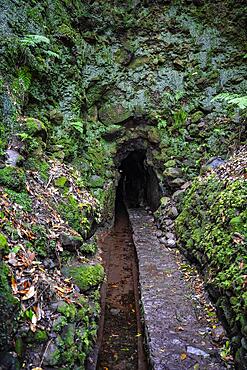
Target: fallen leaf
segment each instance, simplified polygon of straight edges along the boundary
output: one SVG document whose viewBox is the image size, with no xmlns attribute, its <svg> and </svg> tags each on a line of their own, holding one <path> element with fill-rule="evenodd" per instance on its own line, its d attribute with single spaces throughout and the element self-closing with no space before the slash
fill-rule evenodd
<svg viewBox="0 0 247 370">
<path fill-rule="evenodd" d="M 33 313 L 32 320 L 32 324 L 35 325 L 37 324 L 37 316 L 34 314 Z"/>
<path fill-rule="evenodd" d="M 35 289 L 34 286 L 31 286 L 27 292 L 22 298 L 22 300 L 27 300 L 33 297 L 35 293 Z"/>
<path fill-rule="evenodd" d="M 187 358 L 187 354 L 186 353 L 182 353 L 180 356 L 181 361 L 182 360 L 185 360 Z"/>
<path fill-rule="evenodd" d="M 15 279 L 13 275 L 11 278 L 11 284 L 14 295 L 15 294 L 19 293 L 18 292 L 17 284 Z"/>
</svg>

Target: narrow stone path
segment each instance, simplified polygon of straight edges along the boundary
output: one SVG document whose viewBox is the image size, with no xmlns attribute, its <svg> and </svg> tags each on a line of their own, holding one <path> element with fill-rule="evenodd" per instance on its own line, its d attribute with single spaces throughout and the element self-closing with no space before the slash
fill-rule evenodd
<svg viewBox="0 0 247 370">
<path fill-rule="evenodd" d="M 161 244 L 157 236 L 157 230 L 154 224 L 152 216 L 148 215 L 146 211 L 141 209 L 129 209 L 130 222 L 133 230 L 133 238 L 137 253 L 139 268 L 139 278 L 144 315 L 146 335 L 148 343 L 150 362 L 150 368 L 157 370 L 186 370 L 190 369 L 199 370 L 211 370 L 227 369 L 220 358 L 218 349 L 212 342 L 208 333 L 207 322 L 199 315 L 191 296 L 191 292 L 187 283 L 183 278 L 182 273 L 178 268 L 175 252 Z"/>
</svg>

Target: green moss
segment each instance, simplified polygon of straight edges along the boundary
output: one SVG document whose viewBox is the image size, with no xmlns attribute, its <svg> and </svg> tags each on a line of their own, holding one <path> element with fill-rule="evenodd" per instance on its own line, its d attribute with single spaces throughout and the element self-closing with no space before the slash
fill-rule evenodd
<svg viewBox="0 0 247 370">
<path fill-rule="evenodd" d="M 8 274 L 9 276 L 9 270 L 7 266 L 4 262 L 0 262 L 0 314 L 1 318 L 0 323 L 0 347 L 2 351 L 8 349 L 13 338 L 13 334 L 15 330 L 16 326 L 16 318 L 18 317 L 19 309 L 19 302 L 13 297 L 9 283 Z"/>
<path fill-rule="evenodd" d="M 74 344 L 75 330 L 75 325 L 73 324 L 69 324 L 66 328 L 65 336 L 63 338 L 65 344 L 68 348 L 72 348 L 70 347 Z"/>
<path fill-rule="evenodd" d="M 49 164 L 46 162 L 42 160 L 37 159 L 32 157 L 33 158 L 28 158 L 26 162 L 25 160 L 25 168 L 34 171 L 38 171 L 39 174 L 42 180 L 47 181 L 49 177 Z"/>
<path fill-rule="evenodd" d="M 0 255 L 3 254 L 4 254 L 8 253 L 9 249 L 7 239 L 1 232 L 0 234 Z"/>
<path fill-rule="evenodd" d="M 204 115 L 203 112 L 199 111 L 195 112 L 191 117 L 191 121 L 192 123 L 196 123 L 201 120 L 201 117 L 202 119 Z"/>
<path fill-rule="evenodd" d="M 41 330 L 37 330 L 34 335 L 34 337 L 35 341 L 40 342 L 44 342 L 48 340 L 48 336 L 46 332 L 47 331 Z"/>
<path fill-rule="evenodd" d="M 47 135 L 47 132 L 45 124 L 41 121 L 35 118 L 29 117 L 25 119 L 24 124 L 25 122 L 24 130 L 28 135 L 33 136 L 40 136 L 44 138 L 45 139 Z"/>
<path fill-rule="evenodd" d="M 8 195 L 11 202 L 19 204 L 25 212 L 31 212 L 32 210 L 32 201 L 28 193 L 23 193 L 25 192 L 18 193 L 14 191 L 9 189 L 5 189 L 5 191 Z"/>
<path fill-rule="evenodd" d="M 95 265 L 85 265 L 78 267 L 72 267 L 64 268 L 63 271 L 64 274 L 69 277 L 72 277 L 75 282 L 75 284 L 81 289 L 79 290 L 85 291 L 101 283 L 104 277 L 104 270 L 102 266 L 103 265 L 97 264 Z"/>
<path fill-rule="evenodd" d="M 54 180 L 54 182 L 55 186 L 61 188 L 63 188 L 69 184 L 69 182 L 67 178 L 68 177 L 62 176 L 59 177 Z"/>
<path fill-rule="evenodd" d="M 58 210 L 68 223 L 73 228 L 82 235 L 85 236 L 89 230 L 90 228 L 90 224 L 87 215 L 88 211 L 90 214 L 90 206 L 84 207 L 85 206 L 79 204 L 76 198 L 72 195 L 70 195 L 67 199 L 67 201 L 62 203 L 58 206 Z"/>
<path fill-rule="evenodd" d="M 97 247 L 97 243 L 82 243 L 84 244 L 80 247 L 80 251 L 85 254 L 91 254 L 91 255 L 96 253 Z"/>
<path fill-rule="evenodd" d="M 49 359 L 49 365 L 53 366 L 57 365 L 61 363 L 61 352 L 58 347 L 57 349 L 56 347 L 55 347 L 53 352 L 48 353 L 50 354 Z"/>
<path fill-rule="evenodd" d="M 241 179 L 226 183 L 218 179 L 214 176 L 211 176 L 200 180 L 195 180 L 190 189 L 189 189 L 181 207 L 182 211 L 176 221 L 177 234 L 179 235 L 181 246 L 188 256 L 194 260 L 196 260 L 203 269 L 207 280 L 208 286 L 212 288 L 213 292 L 217 291 L 218 297 L 217 305 L 229 326 L 232 330 L 237 325 L 241 331 L 241 324 L 237 318 L 245 315 L 246 309 L 246 294 L 243 289 L 247 272 L 247 259 L 246 255 L 247 241 L 247 212 L 246 208 L 247 190 L 247 182 Z"/>
<path fill-rule="evenodd" d="M 8 188 L 19 191 L 23 190 L 25 188 L 26 178 L 25 174 L 23 170 L 19 168 L 11 166 L 7 166 L 3 168 L 0 168 L 0 185 L 2 185 Z"/>
<path fill-rule="evenodd" d="M 66 325 L 67 325 L 67 321 L 66 317 L 62 316 L 58 317 L 53 323 L 53 330 L 56 332 L 60 332 L 62 328 Z"/>
<path fill-rule="evenodd" d="M 59 306 L 57 310 L 67 318 L 65 319 L 69 319 L 70 321 L 74 321 L 76 317 L 77 311 L 76 306 L 73 304 L 67 304 L 66 302 L 62 302 Z"/>
<path fill-rule="evenodd" d="M 15 346 L 15 350 L 19 357 L 22 357 L 24 348 L 23 343 L 23 342 L 22 338 L 18 337 L 17 339 L 16 337 Z"/>
</svg>

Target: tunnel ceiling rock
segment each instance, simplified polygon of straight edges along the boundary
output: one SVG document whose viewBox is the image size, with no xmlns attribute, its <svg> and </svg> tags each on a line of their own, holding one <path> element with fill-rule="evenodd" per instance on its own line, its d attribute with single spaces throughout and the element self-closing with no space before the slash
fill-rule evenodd
<svg viewBox="0 0 247 370">
<path fill-rule="evenodd" d="M 98 111 L 100 121 L 106 125 L 117 124 L 124 122 L 132 116 L 133 116 L 133 112 L 121 103 L 105 103 L 101 108 L 100 106 L 99 113 Z"/>
</svg>

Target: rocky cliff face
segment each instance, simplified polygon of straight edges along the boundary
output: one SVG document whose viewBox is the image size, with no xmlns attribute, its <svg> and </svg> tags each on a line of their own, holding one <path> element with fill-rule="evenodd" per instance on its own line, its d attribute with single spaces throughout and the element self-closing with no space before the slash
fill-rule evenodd
<svg viewBox="0 0 247 370">
<path fill-rule="evenodd" d="M 208 169 L 214 160 L 223 161 L 240 146 L 246 142 L 246 127 L 244 123 L 246 116 L 246 74 L 244 44 L 244 2 L 198 1 L 121 2 L 73 1 L 3 1 L 1 12 L 0 95 L 0 152 L 1 158 L 0 181 L 2 198 L 1 229 L 3 244 L 0 248 L 3 259 L 0 269 L 3 281 L 7 284 L 7 277 L 13 274 L 12 289 L 15 293 L 29 289 L 33 284 L 33 276 L 27 286 L 18 286 L 24 282 L 17 279 L 17 267 L 11 263 L 14 252 L 16 260 L 35 252 L 30 262 L 41 261 L 47 271 L 60 270 L 77 251 L 84 259 L 95 248 L 85 246 L 85 241 L 92 236 L 98 224 L 111 221 L 114 209 L 115 186 L 119 177 L 118 168 L 132 150 L 143 150 L 146 154 L 146 163 L 156 175 L 164 195 L 170 195 L 183 185 Z M 85 360 L 80 355 L 86 356 L 95 332 L 95 319 L 97 308 L 90 310 L 90 304 L 97 305 L 97 291 L 93 288 L 86 297 L 88 308 L 85 313 L 85 328 L 75 334 L 80 304 L 77 298 L 75 305 L 76 314 L 67 312 L 65 308 L 57 309 L 57 297 L 53 306 L 45 309 L 54 313 L 54 323 L 35 342 L 38 348 L 45 347 L 55 331 L 57 339 L 66 333 L 69 343 L 58 340 L 51 348 L 56 355 L 48 357 L 52 351 L 47 351 L 46 366 L 57 366 L 65 362 L 71 368 Z M 20 315 L 20 321 L 27 329 L 19 332 L 18 340 L 1 340 L 5 351 L 15 347 L 20 359 L 31 357 L 32 336 L 28 331 L 33 315 L 40 316 L 32 308 L 30 313 Z M 200 194 L 201 183 L 192 187 L 178 224 L 182 243 L 188 227 L 183 222 L 183 217 L 190 217 L 190 205 L 198 185 L 199 202 L 207 202 Z M 87 276 L 94 288 L 102 278 L 102 270 L 95 268 Z M 64 350 L 77 342 L 82 335 L 84 346 L 78 354 L 75 350 L 71 356 Z M 232 305 L 240 307 L 235 312 L 237 319 L 246 312 L 240 293 Z M 245 333 L 236 340 L 236 349 L 241 345 L 240 364 L 246 353 Z M 198 256 L 196 245 L 204 237 L 200 233 L 186 248 L 193 255 Z M 14 308 L 18 306 L 6 287 L 3 292 L 7 304 Z M 98 266 L 97 256 L 91 258 L 89 265 Z M 220 286 L 220 294 L 225 295 L 230 290 Z M 233 217 L 238 217 L 238 205 L 231 205 L 235 209 Z M 193 209 L 196 220 L 202 211 Z M 201 246 L 199 252 L 203 255 L 208 247 Z M 66 290 L 66 281 L 62 280 L 60 288 Z M 235 185 L 241 191 L 244 181 Z M 222 238 L 218 248 L 225 248 Z M 237 232 L 241 235 L 244 222 Z M 195 232 L 195 224 L 188 226 Z M 214 260 L 216 256 L 210 252 L 210 258 Z M 70 285 L 70 293 L 77 294 Z M 80 260 L 72 263 L 78 267 Z M 6 261 L 10 267 L 10 273 L 6 267 Z M 52 229 L 54 234 L 47 236 Z"/>
</svg>

